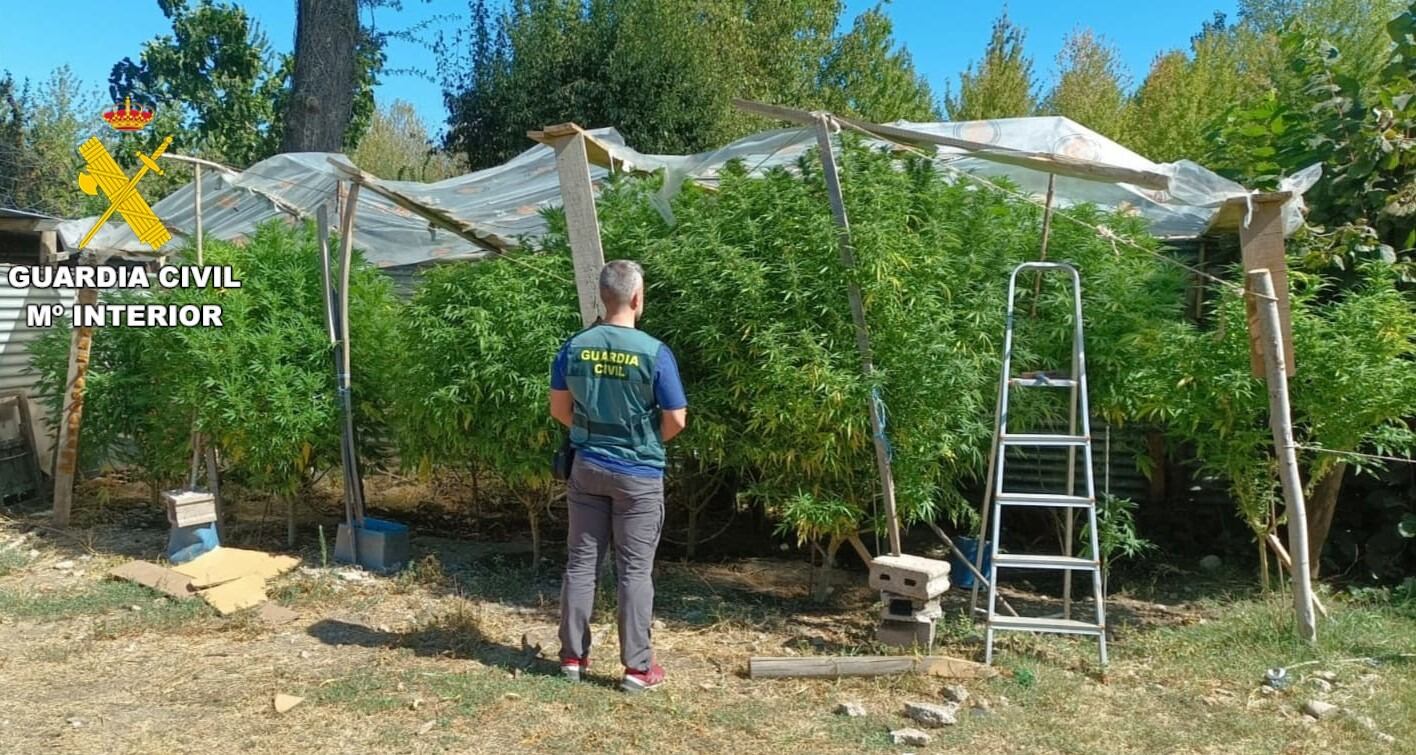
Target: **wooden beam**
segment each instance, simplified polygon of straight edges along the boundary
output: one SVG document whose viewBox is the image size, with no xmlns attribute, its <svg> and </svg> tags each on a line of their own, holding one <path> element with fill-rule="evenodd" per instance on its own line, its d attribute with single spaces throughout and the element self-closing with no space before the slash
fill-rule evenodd
<svg viewBox="0 0 1416 755">
<path fill-rule="evenodd" d="M 327 160 L 341 175 L 355 184 L 368 189 L 429 222 L 429 224 L 448 231 L 479 248 L 494 254 L 500 254 L 517 246 L 515 242 L 485 230 L 470 222 L 462 220 L 443 210 L 428 206 L 395 190 L 382 185 L 376 177 L 344 161 L 331 157 Z"/>
<path fill-rule="evenodd" d="M 840 657 L 751 657 L 749 661 L 749 678 L 820 678 L 869 677 L 887 675 L 914 674 L 937 677 L 975 679 L 989 678 L 998 675 L 998 670 L 976 662 L 944 656 L 844 656 Z"/>
<path fill-rule="evenodd" d="M 593 184 L 590 177 L 589 160 L 593 139 L 575 124 L 561 124 L 530 133 L 555 151 L 560 188 L 575 271 L 575 279 L 582 321 L 585 326 L 592 324 L 601 314 L 598 286 L 600 272 L 605 263 L 597 217 Z"/>
<path fill-rule="evenodd" d="M 52 266 L 56 265 L 59 259 L 58 248 L 58 236 L 57 231 L 43 231 L 39 233 L 40 239 L 40 246 L 41 258 L 39 264 L 46 266 Z"/>
<path fill-rule="evenodd" d="M 577 136 L 583 138 L 585 144 L 586 160 L 590 163 L 609 170 L 640 172 L 646 172 L 644 168 L 637 166 L 622 158 L 616 159 L 614 155 L 615 146 L 601 140 L 575 123 L 562 123 L 527 132 L 527 136 L 537 142 L 555 148 L 558 143 L 567 138 Z"/>
<path fill-rule="evenodd" d="M 1247 281 L 1252 282 L 1249 272 L 1266 269 L 1271 276 L 1276 298 L 1281 334 L 1281 339 L 1286 375 L 1290 377 L 1295 374 L 1296 364 L 1293 350 L 1289 292 L 1281 209 L 1290 196 L 1289 191 L 1252 196 L 1252 213 L 1247 225 L 1240 224 L 1241 258 Z M 1250 294 L 1246 300 L 1251 349 L 1251 368 L 1255 377 L 1264 378 L 1266 373 L 1258 300 Z"/>
<path fill-rule="evenodd" d="M 71 332 L 71 346 L 57 441 L 57 460 L 54 471 L 54 485 L 52 520 L 55 527 L 67 527 L 71 516 L 73 488 L 78 469 L 79 442 L 86 377 L 91 349 L 93 327 L 72 327 Z M 75 307 L 97 303 L 98 290 L 85 288 L 77 292 Z"/>
<path fill-rule="evenodd" d="M 890 142 L 929 146 L 944 146 L 969 152 L 973 157 L 1078 179 L 1108 183 L 1125 183 L 1144 188 L 1164 191 L 1169 189 L 1169 176 L 1152 171 L 1139 170 L 1055 154 L 1030 152 L 981 143 L 895 126 L 884 125 L 839 115 L 828 115 L 833 119 Z M 802 110 L 735 98 L 732 103 L 740 109 L 763 117 L 811 126 L 816 115 Z"/>
<path fill-rule="evenodd" d="M 1301 640 L 1314 645 L 1317 639 L 1309 556 L 1309 547 L 1304 494 L 1297 461 L 1283 351 L 1280 338 L 1279 306 L 1274 296 L 1275 286 L 1270 271 L 1260 269 L 1249 272 L 1246 277 L 1250 289 L 1264 298 L 1257 299 L 1257 306 L 1270 403 L 1270 423 L 1288 520 L 1289 550 L 1292 557 L 1290 572 L 1293 585 L 1297 632 Z"/>
<path fill-rule="evenodd" d="M 863 373 L 868 384 L 874 380 L 873 362 L 866 318 L 860 289 L 852 278 L 855 266 L 853 248 L 843 195 L 831 142 L 829 125 L 826 115 L 816 120 L 816 131 L 827 194 L 836 226 L 840 259 L 847 278 L 847 291 Z M 890 454 L 884 434 L 884 419 L 880 414 L 878 403 L 873 396 L 868 401 L 868 410 L 885 511 L 891 554 L 898 556 L 902 554 L 899 520 L 897 512 Z"/>
</svg>

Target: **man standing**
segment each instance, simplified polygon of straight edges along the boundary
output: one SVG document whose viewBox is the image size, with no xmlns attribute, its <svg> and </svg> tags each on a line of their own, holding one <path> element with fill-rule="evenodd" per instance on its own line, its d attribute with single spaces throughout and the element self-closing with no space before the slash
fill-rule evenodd
<svg viewBox="0 0 1416 755">
<path fill-rule="evenodd" d="M 569 516 L 568 559 L 563 581 L 560 636 L 562 673 L 577 681 L 587 666 L 590 647 L 590 621 L 600 567 L 613 535 L 618 593 L 618 626 L 624 675 L 620 688 L 635 694 L 661 685 L 666 673 L 654 660 L 651 641 L 653 602 L 652 568 L 664 518 L 665 443 L 685 428 L 687 404 L 674 357 L 667 345 L 635 328 L 644 308 L 643 273 L 638 264 L 623 259 L 606 263 L 599 276 L 599 294 L 606 313 L 602 320 L 570 338 L 559 351 L 551 369 L 550 413 L 568 428 L 576 452 L 567 488 Z"/>
</svg>

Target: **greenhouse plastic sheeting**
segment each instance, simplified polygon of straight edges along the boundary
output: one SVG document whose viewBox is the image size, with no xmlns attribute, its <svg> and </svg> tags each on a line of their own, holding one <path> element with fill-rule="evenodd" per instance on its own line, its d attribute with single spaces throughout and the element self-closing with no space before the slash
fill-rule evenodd
<svg viewBox="0 0 1416 755">
<path fill-rule="evenodd" d="M 1132 211 L 1146 219 L 1153 234 L 1166 238 L 1190 238 L 1206 232 L 1226 200 L 1245 197 L 1246 189 L 1190 161 L 1156 164 L 1065 117 L 1040 117 L 952 123 L 898 123 L 892 125 L 1008 149 L 1059 155 L 1164 174 L 1170 178 L 1169 192 L 1068 177 L 1056 179 L 1057 206 L 1087 203 Z M 395 192 L 422 206 L 454 218 L 475 235 L 499 247 L 515 246 L 546 232 L 542 210 L 561 204 L 554 150 L 538 144 L 502 165 L 433 183 L 376 180 L 376 185 Z M 349 158 L 325 153 L 293 153 L 274 156 L 239 172 L 203 170 L 203 219 L 207 237 L 239 241 L 249 237 L 260 223 L 276 218 L 312 217 L 321 203 L 330 205 L 331 228 L 337 228 L 340 173 L 329 161 Z M 739 160 L 753 173 L 794 165 L 816 142 L 812 129 L 794 128 L 760 132 L 711 151 L 685 156 L 642 154 L 626 146 L 615 129 L 589 130 L 627 170 L 664 171 L 664 188 L 658 197 L 661 211 L 670 216 L 667 199 L 687 180 L 713 185 L 728 161 Z M 359 193 L 354 239 L 369 261 L 380 266 L 410 265 L 440 260 L 480 258 L 488 254 L 486 247 L 469 242 L 367 188 Z M 1042 172 L 985 159 L 976 153 L 940 146 L 935 159 L 943 172 L 967 171 L 986 178 L 1005 177 L 1026 193 L 1043 195 L 1049 177 Z M 195 228 L 194 189 L 190 183 L 152 206 L 174 237 L 160 252 L 166 253 L 184 244 Z M 99 252 L 150 253 L 122 222 L 111 222 L 96 235 L 91 247 Z M 1317 177 L 1315 169 L 1293 176 L 1283 187 L 1296 193 L 1285 210 L 1285 226 L 1290 234 L 1301 222 L 1301 194 Z M 96 218 L 62 222 L 58 230 L 71 250 Z M 607 171 L 592 165 L 592 181 L 603 181 Z"/>
</svg>

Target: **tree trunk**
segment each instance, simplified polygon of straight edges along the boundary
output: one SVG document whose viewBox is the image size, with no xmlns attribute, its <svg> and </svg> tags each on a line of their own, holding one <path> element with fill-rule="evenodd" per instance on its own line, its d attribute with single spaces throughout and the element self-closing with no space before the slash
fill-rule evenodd
<svg viewBox="0 0 1416 755">
<path fill-rule="evenodd" d="M 357 0 L 298 0 L 294 71 L 289 104 L 286 110 L 281 152 L 338 152 L 343 150 L 345 133 L 351 118 L 356 76 L 356 49 L 359 31 Z"/>
<path fill-rule="evenodd" d="M 1327 473 L 1314 487 L 1313 493 L 1307 499 L 1307 515 L 1309 531 L 1309 560 L 1311 573 L 1314 578 L 1318 576 L 1323 549 L 1329 532 L 1347 466 L 1346 462 L 1339 462 L 1329 469 Z"/>
<path fill-rule="evenodd" d="M 702 507 L 692 506 L 688 506 L 688 518 L 685 551 L 685 558 L 689 560 L 693 559 L 696 553 L 696 548 L 698 536 L 698 526 Z"/>
<path fill-rule="evenodd" d="M 293 550 L 296 546 L 297 540 L 297 530 L 295 514 L 295 496 L 291 495 L 285 496 L 287 520 L 287 547 Z"/>
<path fill-rule="evenodd" d="M 1166 467 L 1166 446 L 1164 434 L 1157 430 L 1151 430 L 1146 433 L 1147 452 L 1150 464 L 1150 474 L 1148 482 L 1148 503 L 1155 505 L 1164 505 L 1167 490 Z"/>
<path fill-rule="evenodd" d="M 539 524 L 540 518 L 539 505 L 531 505 L 527 510 L 532 540 L 533 568 L 539 568 L 541 557 L 541 537 Z"/>
</svg>

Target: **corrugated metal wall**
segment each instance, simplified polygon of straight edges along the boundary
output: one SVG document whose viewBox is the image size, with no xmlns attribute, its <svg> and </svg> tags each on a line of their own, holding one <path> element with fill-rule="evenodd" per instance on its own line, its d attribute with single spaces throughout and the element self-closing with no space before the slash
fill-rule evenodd
<svg viewBox="0 0 1416 755">
<path fill-rule="evenodd" d="M 44 408 L 31 396 L 38 376 L 30 367 L 30 345 L 42 335 L 45 330 L 29 328 L 26 323 L 26 308 L 30 305 L 72 304 L 74 294 L 73 289 L 17 289 L 9 287 L 7 274 L 10 265 L 0 265 L 0 391 L 24 390 L 31 395 L 29 407 L 36 425 L 35 436 L 40 452 L 41 467 L 47 471 L 50 465 L 49 440 L 44 420 Z M 14 435 L 14 426 L 0 427 L 0 433 Z"/>
</svg>

